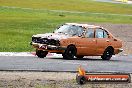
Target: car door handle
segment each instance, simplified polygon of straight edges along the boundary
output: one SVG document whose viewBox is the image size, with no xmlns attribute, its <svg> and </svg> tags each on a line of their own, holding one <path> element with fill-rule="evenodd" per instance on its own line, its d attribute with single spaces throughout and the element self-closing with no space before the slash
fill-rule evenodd
<svg viewBox="0 0 132 88">
<path fill-rule="evenodd" d="M 97 40 L 92 40 L 95 41 Z"/>
<path fill-rule="evenodd" d="M 106 42 L 109 42 L 109 40 L 106 40 Z"/>
</svg>

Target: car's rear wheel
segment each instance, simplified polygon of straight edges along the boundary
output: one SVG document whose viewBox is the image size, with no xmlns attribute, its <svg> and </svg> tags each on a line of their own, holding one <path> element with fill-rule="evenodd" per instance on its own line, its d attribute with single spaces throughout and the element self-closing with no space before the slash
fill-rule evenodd
<svg viewBox="0 0 132 88">
<path fill-rule="evenodd" d="M 69 45 L 63 54 L 62 54 L 64 59 L 73 59 L 74 57 L 75 55 L 76 57 L 76 47 L 72 45 L 70 47 Z"/>
<path fill-rule="evenodd" d="M 110 60 L 112 56 L 114 51 L 113 50 L 112 48 L 107 48 L 104 52 L 102 56 L 100 57 L 104 60 Z"/>
<path fill-rule="evenodd" d="M 45 51 L 36 49 L 36 54 L 39 58 L 43 58 L 47 56 L 46 55 L 48 54 L 48 51 Z"/>
</svg>

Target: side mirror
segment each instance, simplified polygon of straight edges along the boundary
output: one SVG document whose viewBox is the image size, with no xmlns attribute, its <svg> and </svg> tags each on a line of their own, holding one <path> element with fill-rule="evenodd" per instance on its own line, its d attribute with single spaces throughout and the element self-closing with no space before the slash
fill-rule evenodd
<svg viewBox="0 0 132 88">
<path fill-rule="evenodd" d="M 79 35 L 77 36 L 83 38 L 85 37 L 83 34 L 81 34 Z"/>
<path fill-rule="evenodd" d="M 84 30 L 81 36 L 83 38 L 85 38 L 85 34 L 86 34 Z"/>
</svg>

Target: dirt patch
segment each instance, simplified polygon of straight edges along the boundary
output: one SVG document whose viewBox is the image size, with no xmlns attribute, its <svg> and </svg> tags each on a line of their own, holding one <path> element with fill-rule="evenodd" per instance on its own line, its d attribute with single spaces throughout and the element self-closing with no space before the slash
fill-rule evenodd
<svg viewBox="0 0 132 88">
<path fill-rule="evenodd" d="M 110 84 L 106 83 L 108 84 L 101 83 L 103 84 L 100 84 L 87 83 L 84 85 L 79 85 L 77 84 L 75 79 L 76 75 L 76 73 L 68 73 L 60 72 L 62 73 L 50 72 L 0 72 L 0 88 L 130 88 L 132 87 L 132 83 L 118 84 L 114 83 Z"/>
</svg>

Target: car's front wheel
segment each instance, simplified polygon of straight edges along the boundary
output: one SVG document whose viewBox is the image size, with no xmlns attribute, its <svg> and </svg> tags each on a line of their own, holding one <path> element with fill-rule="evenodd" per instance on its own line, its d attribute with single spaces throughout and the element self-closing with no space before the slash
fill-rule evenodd
<svg viewBox="0 0 132 88">
<path fill-rule="evenodd" d="M 36 54 L 39 58 L 43 58 L 47 56 L 46 55 L 48 54 L 48 51 L 45 51 L 36 49 Z"/>
<path fill-rule="evenodd" d="M 76 57 L 76 47 L 74 46 L 68 46 L 64 53 L 62 54 L 64 59 L 73 59 L 74 57 L 75 55 Z"/>
<path fill-rule="evenodd" d="M 108 48 L 104 51 L 104 52 L 102 56 L 100 57 L 104 60 L 110 60 L 112 56 L 114 51 L 112 50 L 114 49 Z"/>
</svg>

